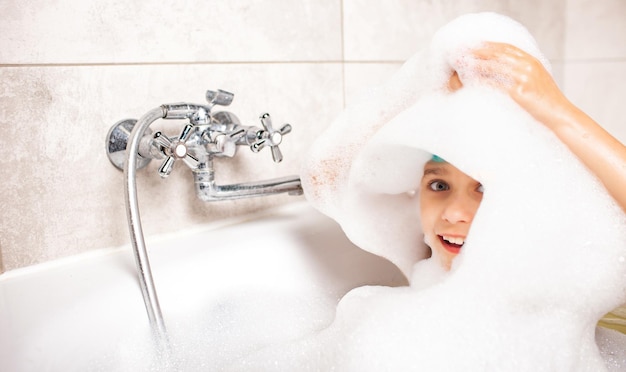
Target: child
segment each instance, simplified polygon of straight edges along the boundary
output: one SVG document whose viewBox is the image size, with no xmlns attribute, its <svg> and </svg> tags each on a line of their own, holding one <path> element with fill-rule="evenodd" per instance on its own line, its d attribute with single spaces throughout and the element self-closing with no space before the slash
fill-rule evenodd
<svg viewBox="0 0 626 372">
<path fill-rule="evenodd" d="M 626 212 L 626 147 L 602 128 L 591 118 L 569 101 L 559 89 L 551 76 L 537 59 L 516 47 L 509 44 L 486 42 L 480 48 L 469 51 L 459 59 L 458 63 L 468 64 L 468 59 L 478 74 L 466 77 L 502 90 L 537 120 L 554 132 L 557 136 L 600 180 L 622 209 Z M 420 195 L 420 214 L 426 243 L 445 269 L 449 270 L 453 259 L 460 251 L 482 197 L 482 185 L 436 155 L 425 166 Z M 448 89 L 452 94 L 463 87 L 463 79 L 455 70 L 448 83 Z"/>
<path fill-rule="evenodd" d="M 594 331 L 597 319 L 626 299 L 624 280 L 626 273 L 626 189 L 626 148 L 565 98 L 546 70 L 547 62 L 524 27 L 492 13 L 461 16 L 440 30 L 427 48 L 410 59 L 394 77 L 367 98 L 347 108 L 314 144 L 301 174 L 306 197 L 315 207 L 337 221 L 353 243 L 396 264 L 411 286 L 398 288 L 367 286 L 354 289 L 340 301 L 333 324 L 315 336 L 270 356 L 271 370 L 287 370 L 289 350 L 297 356 L 291 365 L 316 370 L 368 371 L 395 370 L 483 371 L 488 370 L 525 371 L 535 370 L 602 371 L 609 360 L 624 353 L 622 347 L 597 348 Z M 612 201 L 596 178 L 605 185 Z"/>
<path fill-rule="evenodd" d="M 425 164 L 420 190 L 420 216 L 426 244 L 431 248 L 433 257 L 438 260 L 442 267 L 449 271 L 453 259 L 459 254 L 469 232 L 472 221 L 482 199 L 483 193 L 483 188 L 481 184 L 442 159 L 434 155 L 432 160 Z"/>
</svg>

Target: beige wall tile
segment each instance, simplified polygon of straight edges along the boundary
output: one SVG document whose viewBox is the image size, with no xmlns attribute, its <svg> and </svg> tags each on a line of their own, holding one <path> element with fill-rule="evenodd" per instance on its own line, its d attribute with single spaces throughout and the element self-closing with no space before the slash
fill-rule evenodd
<svg viewBox="0 0 626 372">
<path fill-rule="evenodd" d="M 567 63 L 561 60 L 557 61 L 550 61 L 552 70 L 552 75 L 555 81 L 562 92 L 566 93 L 565 86 L 566 88 L 565 73 Z"/>
<path fill-rule="evenodd" d="M 605 0 L 601 1 L 585 0 L 568 0 L 567 13 L 567 38 L 565 44 L 565 58 L 569 60 L 584 59 L 605 59 L 626 58 L 626 0 Z"/>
<path fill-rule="evenodd" d="M 349 63 L 344 66 L 345 86 L 345 94 L 346 106 L 359 101 L 360 97 L 368 91 L 377 87 L 390 79 L 390 77 L 403 65 L 400 63 Z"/>
<path fill-rule="evenodd" d="M 564 91 L 571 100 L 607 129 L 622 142 L 626 144 L 626 123 L 621 112 L 623 104 L 623 98 L 626 94 L 623 85 L 615 82 L 626 81 L 626 2 L 619 0 L 608 0 L 600 2 L 585 0 L 568 0 L 567 5 L 566 39 L 564 43 Z"/>
<path fill-rule="evenodd" d="M 200 61 L 234 61 L 337 60 L 341 57 L 340 20 L 340 2 L 335 0 L 305 0 L 296 2 L 287 0 L 193 1 L 181 1 L 167 0 L 156 3 L 148 1 L 98 0 L 92 1 L 70 0 L 47 1 L 37 0 L 22 2 L 9 0 L 0 3 L 0 62 L 5 64 L 159 62 Z"/>
<path fill-rule="evenodd" d="M 622 84 L 616 84 L 616 82 L 626 82 L 626 61 L 617 61 L 615 62 L 597 62 L 567 63 L 565 67 L 565 92 L 570 100 L 593 118 L 623 143 L 626 144 L 626 119 L 623 114 L 624 100 L 626 96 L 626 86 Z"/>
<path fill-rule="evenodd" d="M 369 0 L 344 0 L 344 18 L 345 58 L 350 61 L 403 61 L 407 59 L 416 51 L 424 46 L 437 28 L 445 23 L 446 18 L 437 5 L 429 1 L 416 1 L 394 0 L 384 2 Z"/>
<path fill-rule="evenodd" d="M 285 159 L 281 164 L 274 164 L 267 149 L 256 155 L 242 147 L 238 158 L 219 161 L 217 177 L 219 182 L 254 181 L 298 173 L 301 159 L 310 144 L 342 107 L 341 67 L 337 64 L 219 64 L 215 65 L 181 65 L 0 68 L 0 125 L 4 132 L 0 138 L 1 164 L 6 174 L 0 201 L 4 208 L 0 234 L 4 268 L 8 270 L 93 249 L 120 245 L 128 242 L 123 196 L 123 175 L 108 162 L 104 147 L 106 134 L 110 126 L 121 119 L 139 116 L 163 103 L 185 101 L 202 103 L 206 88 L 223 88 L 237 94 L 230 109 L 247 125 L 258 125 L 258 115 L 265 111 L 270 112 L 276 124 L 290 122 L 294 128 L 281 146 Z M 154 162 L 139 173 L 138 184 L 140 203 L 146 235 L 166 232 L 291 201 L 292 197 L 282 196 L 223 203 L 202 203 L 196 199 L 190 172 L 178 163 L 172 175 L 163 182 L 155 172 L 158 165 Z M 176 134 L 181 130 L 181 123 L 162 120 L 153 127 Z"/>
<path fill-rule="evenodd" d="M 564 14 L 565 0 L 549 1 L 536 0 L 521 2 L 508 2 L 496 0 L 485 0 L 469 2 L 462 2 L 454 0 L 432 1 L 424 0 L 418 1 L 396 0 L 383 2 L 371 0 L 344 0 L 344 18 L 345 56 L 346 60 L 385 61 L 404 61 L 419 49 L 426 45 L 435 31 L 449 21 L 460 15 L 472 12 L 493 11 L 509 16 L 525 25 L 538 41 L 540 46 L 548 58 L 561 58 L 564 35 Z"/>
<path fill-rule="evenodd" d="M 503 10 L 503 14 L 508 15 L 522 24 L 526 27 L 536 40 L 541 50 L 546 56 L 549 59 L 555 60 L 563 58 L 564 50 L 564 41 L 566 37 L 566 24 L 565 11 L 567 4 L 566 0 L 547 1 L 543 0 L 533 0 L 529 1 L 522 1 L 510 2 L 507 9 Z"/>
</svg>

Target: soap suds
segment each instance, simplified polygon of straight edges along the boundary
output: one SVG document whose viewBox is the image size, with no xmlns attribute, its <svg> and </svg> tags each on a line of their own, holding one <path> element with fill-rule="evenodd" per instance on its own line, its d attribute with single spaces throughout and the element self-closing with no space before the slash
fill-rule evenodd
<svg viewBox="0 0 626 372">
<path fill-rule="evenodd" d="M 615 370 L 615 352 L 599 351 L 598 346 L 608 347 L 625 338 L 600 338 L 596 345 L 596 322 L 605 313 L 626 301 L 626 265 L 621 258 L 626 254 L 626 216 L 600 183 L 548 129 L 536 121 L 505 94 L 480 84 L 480 74 L 463 55 L 468 50 L 488 40 L 516 45 L 538 59 L 549 70 L 549 64 L 524 26 L 492 12 L 462 16 L 442 28 L 434 37 L 431 45 L 411 59 L 391 81 L 343 113 L 315 145 L 301 175 L 306 195 L 313 205 L 339 222 L 348 237 L 363 249 L 384 257 L 396 264 L 412 282 L 409 288 L 362 287 L 342 298 L 335 321 L 327 330 L 297 343 L 270 351 L 271 366 L 259 355 L 251 359 L 260 370 L 277 370 L 304 365 L 313 370 L 369 371 L 394 370 L 481 371 L 590 371 Z M 430 154 L 437 154 L 482 184 L 486 190 L 465 244 L 450 273 L 437 272 L 430 260 L 422 261 L 429 253 L 420 229 L 418 197 L 419 179 Z M 453 69 L 469 84 L 452 95 L 445 88 Z"/>
</svg>

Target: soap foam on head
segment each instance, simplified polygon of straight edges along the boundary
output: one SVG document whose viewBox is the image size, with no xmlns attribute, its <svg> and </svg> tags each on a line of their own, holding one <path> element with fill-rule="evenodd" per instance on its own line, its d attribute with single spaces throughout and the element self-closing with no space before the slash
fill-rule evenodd
<svg viewBox="0 0 626 372">
<path fill-rule="evenodd" d="M 395 263 L 411 280 L 411 288 L 362 287 L 351 292 L 340 302 L 335 322 L 322 333 L 283 348 L 271 349 L 253 365 L 268 370 L 298 369 L 356 371 L 404 370 L 471 371 L 602 371 L 607 367 L 594 341 L 596 322 L 604 313 L 626 301 L 626 217 L 599 182 L 553 134 L 502 93 L 480 85 L 479 76 L 463 53 L 485 41 L 508 42 L 530 53 L 550 68 L 530 35 L 521 25 L 503 16 L 487 13 L 463 16 L 440 29 L 427 50 L 409 61 L 397 76 L 368 99 L 346 110 L 316 143 L 302 175 L 306 194 L 311 203 L 338 221 L 350 239 L 364 249 L 384 257 Z M 420 231 L 418 193 L 423 165 L 435 153 L 484 185 L 485 193 L 461 254 L 456 259 L 451 273 L 440 272 L 432 260 L 421 260 L 428 254 Z M 453 69 L 469 84 L 453 95 L 443 92 Z M 368 107 L 367 117 L 360 111 Z"/>
<path fill-rule="evenodd" d="M 550 72 L 551 67 L 549 62 L 541 52 L 535 40 L 525 27 L 512 19 L 493 13 L 482 13 L 478 14 L 471 14 L 459 17 L 440 29 L 434 36 L 431 42 L 429 52 L 429 66 L 431 73 L 429 81 L 434 87 L 440 86 L 449 78 L 453 71 L 457 71 L 465 85 L 479 83 L 481 71 L 476 69 L 468 51 L 480 47 L 485 41 L 512 44 L 536 58 Z"/>
<path fill-rule="evenodd" d="M 387 83 L 373 90 L 359 101 L 347 108 L 318 139 L 313 145 L 301 172 L 302 183 L 307 199 L 318 209 L 341 224 L 348 237 L 357 245 L 367 251 L 385 257 L 398 266 L 408 278 L 411 274 L 412 266 L 429 255 L 429 250 L 417 235 L 404 234 L 419 222 L 417 200 L 409 198 L 388 200 L 380 195 L 396 192 L 396 180 L 417 185 L 421 177 L 419 173 L 390 174 L 386 184 L 379 184 L 385 180 L 376 179 L 378 189 L 370 189 L 371 180 L 362 176 L 367 170 L 355 171 L 354 162 L 374 135 L 400 113 L 408 109 L 422 98 L 445 90 L 453 70 L 458 71 L 464 78 L 464 84 L 475 85 L 478 76 L 465 56 L 468 49 L 487 41 L 503 42 L 517 46 L 538 59 L 550 71 L 549 63 L 539 50 L 535 41 L 522 25 L 506 17 L 493 13 L 468 14 L 459 17 L 437 31 L 428 47 L 416 53 L 403 66 Z M 398 240 L 392 250 L 388 248 L 386 236 L 393 236 Z M 425 161 L 430 157 L 429 153 L 418 155 L 413 151 L 405 156 L 418 156 Z M 366 199 L 373 203 L 378 200 L 375 206 L 361 206 L 361 199 Z M 414 208 L 399 208 L 395 204 L 411 204 Z M 401 149 L 396 149 L 397 156 L 402 158 Z"/>
</svg>

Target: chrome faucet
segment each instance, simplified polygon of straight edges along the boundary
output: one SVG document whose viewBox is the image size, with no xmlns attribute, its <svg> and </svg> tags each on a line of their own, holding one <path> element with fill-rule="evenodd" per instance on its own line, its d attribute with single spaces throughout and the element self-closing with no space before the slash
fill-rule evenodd
<svg viewBox="0 0 626 372">
<path fill-rule="evenodd" d="M 175 163 L 180 160 L 192 170 L 196 194 L 201 201 L 212 201 L 245 198 L 282 193 L 297 195 L 303 194 L 299 176 L 293 176 L 263 181 L 225 185 L 215 184 L 213 161 L 215 157 L 234 157 L 239 146 L 247 146 L 255 153 L 266 147 L 270 148 L 274 162 L 282 162 L 283 156 L 279 148 L 284 136 L 293 129 L 288 123 L 277 130 L 274 129 L 269 114 L 261 114 L 261 126 L 244 126 L 233 113 L 225 111 L 213 112 L 215 106 L 228 106 L 234 98 L 234 94 L 221 90 L 206 92 L 207 104 L 176 103 L 163 105 L 151 110 L 138 120 L 132 119 L 121 120 L 110 129 L 107 138 L 106 150 L 111 163 L 119 169 L 124 169 L 126 206 L 130 236 L 135 258 L 141 290 L 151 326 L 160 347 L 169 349 L 169 343 L 152 276 L 140 219 L 137 196 L 136 171 L 146 166 L 153 159 L 164 160 L 157 171 L 163 179 L 169 176 Z M 158 119 L 184 119 L 189 120 L 177 137 L 169 137 L 160 132 L 153 133 L 148 127 Z"/>
<path fill-rule="evenodd" d="M 233 113 L 224 111 L 212 112 L 213 107 L 217 105 L 227 106 L 232 102 L 234 94 L 221 90 L 216 91 L 207 91 L 206 96 L 208 105 L 181 103 L 163 105 L 157 109 L 163 119 L 188 119 L 189 123 L 185 125 L 178 137 L 168 137 L 160 132 L 153 133 L 148 129 L 141 135 L 138 152 L 138 169 L 146 166 L 153 159 L 163 159 L 162 163 L 157 172 L 163 179 L 169 176 L 176 161 L 181 159 L 193 172 L 197 197 L 203 201 L 212 201 L 252 197 L 286 192 L 293 195 L 302 194 L 299 178 L 295 176 L 255 182 L 227 185 L 218 185 L 215 181 L 213 163 L 214 157 L 234 157 L 239 146 L 247 146 L 255 153 L 266 147 L 270 148 L 274 162 L 282 162 L 283 156 L 279 147 L 284 136 L 293 130 L 289 123 L 275 131 L 269 114 L 265 113 L 260 116 L 261 127 L 243 125 Z M 130 133 L 137 123 L 136 119 L 126 119 L 115 124 L 111 129 L 108 136 L 107 153 L 110 160 L 118 169 L 124 169 L 125 153 Z"/>
</svg>

